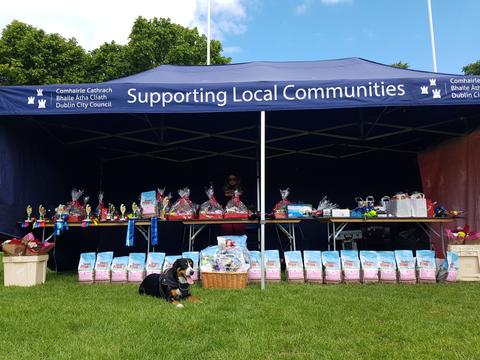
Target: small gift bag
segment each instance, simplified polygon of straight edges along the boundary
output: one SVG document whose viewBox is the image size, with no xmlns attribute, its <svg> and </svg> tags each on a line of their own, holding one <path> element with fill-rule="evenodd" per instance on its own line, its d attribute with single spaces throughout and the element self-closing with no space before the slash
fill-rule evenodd
<svg viewBox="0 0 480 360">
<path fill-rule="evenodd" d="M 389 202 L 388 209 L 388 215 L 395 217 L 412 217 L 412 205 L 411 200 L 408 194 L 403 193 L 399 193 L 392 197 Z"/>
<path fill-rule="evenodd" d="M 410 195 L 411 207 L 411 216 L 414 217 L 426 217 L 428 216 L 427 207 L 427 199 L 426 199 L 424 194 L 422 193 L 414 193 Z"/>
</svg>

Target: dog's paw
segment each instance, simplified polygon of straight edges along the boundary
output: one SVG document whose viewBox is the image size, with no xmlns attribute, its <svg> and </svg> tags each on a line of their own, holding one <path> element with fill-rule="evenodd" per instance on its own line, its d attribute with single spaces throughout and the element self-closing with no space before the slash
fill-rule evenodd
<svg viewBox="0 0 480 360">
<path fill-rule="evenodd" d="M 177 304 L 176 307 L 177 308 L 179 309 L 184 308 L 184 305 L 182 304 Z"/>
</svg>

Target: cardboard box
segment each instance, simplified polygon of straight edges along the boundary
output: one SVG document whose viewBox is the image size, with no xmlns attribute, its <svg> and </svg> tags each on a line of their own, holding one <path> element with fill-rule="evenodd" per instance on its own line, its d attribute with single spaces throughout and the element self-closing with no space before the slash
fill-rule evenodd
<svg viewBox="0 0 480 360">
<path fill-rule="evenodd" d="M 331 216 L 334 217 L 350 217 L 350 210 L 348 209 L 332 209 L 331 212 Z"/>
<path fill-rule="evenodd" d="M 4 276 L 4 286 L 21 286 L 26 287 L 44 283 L 46 280 L 46 268 L 48 257 L 48 255 L 40 255 L 36 256 L 3 256 Z"/>
<path fill-rule="evenodd" d="M 462 281 L 480 281 L 480 245 L 448 245 L 448 251 L 455 252 L 458 256 L 458 267 L 457 280 Z"/>
<path fill-rule="evenodd" d="M 288 204 L 287 206 L 287 210 L 288 218 L 295 218 L 310 217 L 312 214 L 312 205 L 310 204 Z"/>
</svg>

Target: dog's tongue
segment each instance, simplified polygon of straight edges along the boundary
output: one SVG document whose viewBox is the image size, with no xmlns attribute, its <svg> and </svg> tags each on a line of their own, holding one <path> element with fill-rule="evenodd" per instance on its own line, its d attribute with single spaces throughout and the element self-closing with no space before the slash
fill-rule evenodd
<svg viewBox="0 0 480 360">
<path fill-rule="evenodd" d="M 186 276 L 187 283 L 191 285 L 194 283 L 194 282 L 191 276 Z"/>
</svg>

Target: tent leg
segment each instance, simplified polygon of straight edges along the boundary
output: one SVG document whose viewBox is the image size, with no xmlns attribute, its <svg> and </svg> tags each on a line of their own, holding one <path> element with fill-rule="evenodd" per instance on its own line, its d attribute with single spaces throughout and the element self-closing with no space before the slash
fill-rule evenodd
<svg viewBox="0 0 480 360">
<path fill-rule="evenodd" d="M 265 111 L 261 111 L 260 128 L 260 195 L 260 224 L 261 246 L 261 289 L 264 290 L 265 288 L 265 260 L 264 256 L 265 248 L 265 159 L 266 161 L 265 152 Z"/>
</svg>

